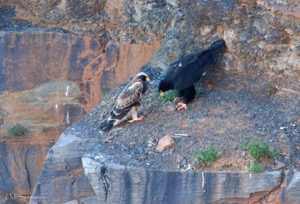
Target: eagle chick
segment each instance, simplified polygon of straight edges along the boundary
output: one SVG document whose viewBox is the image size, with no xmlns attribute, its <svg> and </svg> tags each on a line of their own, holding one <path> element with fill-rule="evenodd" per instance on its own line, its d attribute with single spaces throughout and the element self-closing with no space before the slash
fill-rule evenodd
<svg viewBox="0 0 300 204">
<path fill-rule="evenodd" d="M 126 86 L 119 95 L 113 108 L 108 118 L 101 125 L 101 130 L 104 131 L 108 131 L 113 127 L 131 118 L 130 123 L 137 121 L 142 121 L 143 117 L 144 116 L 138 117 L 138 112 L 137 112 L 141 104 L 143 94 L 147 91 L 148 87 L 148 85 L 147 81 L 151 81 L 147 74 L 140 72 L 141 73 L 136 74 L 133 78 Z"/>
</svg>

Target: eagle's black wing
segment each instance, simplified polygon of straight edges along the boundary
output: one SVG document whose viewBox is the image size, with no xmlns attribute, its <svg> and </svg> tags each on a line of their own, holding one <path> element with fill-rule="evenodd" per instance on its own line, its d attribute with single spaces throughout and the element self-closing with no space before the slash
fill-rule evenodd
<svg viewBox="0 0 300 204">
<path fill-rule="evenodd" d="M 196 60 L 197 59 L 197 55 L 195 54 L 189 54 L 189 55 L 182 57 L 178 60 L 169 65 L 169 68 L 168 68 L 164 78 L 167 81 L 169 81 L 173 82 L 175 77 L 180 73 L 185 66 L 186 65 Z"/>
<path fill-rule="evenodd" d="M 180 90 L 186 89 L 192 86 L 200 80 L 202 76 L 206 73 L 206 71 L 214 65 L 215 61 L 215 56 L 225 45 L 225 41 L 223 40 L 219 40 L 211 45 L 208 49 L 204 51 L 199 53 L 191 58 L 190 57 L 190 61 L 182 61 L 178 66 L 178 67 L 174 73 L 172 81 L 173 81 L 175 89 Z"/>
<path fill-rule="evenodd" d="M 197 60 L 186 65 L 181 68 L 174 77 L 174 88 L 178 90 L 182 90 L 188 88 L 192 86 L 199 81 L 205 72 L 214 64 L 214 60 L 211 55 L 210 52 L 205 51 L 203 54 L 201 54 Z"/>
</svg>

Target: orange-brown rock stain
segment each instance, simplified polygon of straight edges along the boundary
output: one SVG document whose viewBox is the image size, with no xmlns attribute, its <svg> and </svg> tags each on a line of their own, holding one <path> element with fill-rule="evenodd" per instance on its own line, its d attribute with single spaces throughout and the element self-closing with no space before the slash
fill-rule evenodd
<svg viewBox="0 0 300 204">
<path fill-rule="evenodd" d="M 5 88 L 0 95 L 0 111 L 2 123 L 0 129 L 0 135 L 1 143 L 5 143 L 7 151 L 2 155 L 10 158 L 11 162 L 6 164 L 13 182 L 15 182 L 13 192 L 20 195 L 30 195 L 43 165 L 48 150 L 56 141 L 62 132 L 73 123 L 77 121 L 99 104 L 104 95 L 131 77 L 144 65 L 150 60 L 155 52 L 160 49 L 160 45 L 142 44 L 132 44 L 88 36 L 66 33 L 38 31 L 26 31 L 22 32 L 7 32 L 0 40 L 0 45 L 4 49 L 2 61 L 3 65 L 2 73 L 6 76 L 1 86 Z M 17 123 L 20 123 L 31 131 L 26 135 L 14 137 L 8 137 L 7 129 Z"/>
<path fill-rule="evenodd" d="M 111 39 L 106 45 L 102 52 L 97 53 L 95 59 L 90 61 L 90 62 L 85 69 L 82 78 L 83 83 L 84 83 L 86 87 L 89 83 L 89 93 L 85 93 L 85 97 L 87 101 L 85 108 L 88 113 L 94 106 L 98 104 L 106 93 L 110 90 L 114 89 L 120 84 L 125 82 L 131 77 L 144 65 L 149 62 L 155 52 L 161 48 L 161 47 L 157 45 L 139 44 L 132 44 L 124 42 L 118 42 Z M 95 66 L 95 61 L 101 61 L 99 65 Z M 91 43 L 88 40 L 87 43 Z M 107 49 L 114 49 L 110 50 Z"/>
</svg>

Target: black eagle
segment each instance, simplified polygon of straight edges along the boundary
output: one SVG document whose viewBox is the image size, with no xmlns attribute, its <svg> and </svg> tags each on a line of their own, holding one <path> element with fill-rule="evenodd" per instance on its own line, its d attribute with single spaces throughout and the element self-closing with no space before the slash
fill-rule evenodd
<svg viewBox="0 0 300 204">
<path fill-rule="evenodd" d="M 101 130 L 103 131 L 107 131 L 111 129 L 113 127 L 131 118 L 130 123 L 137 121 L 142 121 L 143 117 L 144 116 L 138 117 L 138 108 L 140 107 L 142 99 L 143 94 L 147 91 L 148 87 L 148 82 L 146 81 L 150 81 L 150 79 L 147 74 L 141 72 L 137 74 L 136 74 L 131 81 L 130 81 L 119 95 L 114 106 L 112 111 L 111 111 L 109 116 L 101 125 Z"/>
<path fill-rule="evenodd" d="M 207 70 L 214 65 L 216 56 L 226 45 L 223 39 L 215 42 L 206 50 L 199 53 L 195 54 L 188 55 L 170 65 L 163 80 L 160 81 L 159 86 L 159 90 L 162 96 L 168 90 L 175 89 L 179 91 L 178 94 L 179 97 L 183 97 L 183 103 L 178 103 L 178 110 L 182 109 L 186 109 L 186 104 L 193 101 L 195 97 L 196 93 L 195 89 L 194 84 L 200 81 L 201 77 L 206 74 Z"/>
</svg>

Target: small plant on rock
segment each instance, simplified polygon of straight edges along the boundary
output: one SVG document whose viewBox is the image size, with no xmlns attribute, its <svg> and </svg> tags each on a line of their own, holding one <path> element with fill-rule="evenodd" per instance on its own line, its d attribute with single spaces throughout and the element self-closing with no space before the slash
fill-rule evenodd
<svg viewBox="0 0 300 204">
<path fill-rule="evenodd" d="M 269 157 L 273 159 L 277 158 L 279 154 L 279 152 L 277 151 L 271 151 L 270 146 L 265 142 L 263 142 L 259 143 L 256 138 L 254 140 L 245 146 L 243 145 L 249 154 L 254 160 L 254 161 L 249 164 L 248 169 L 250 172 L 255 173 L 262 173 L 260 172 L 264 171 L 264 165 L 259 162 L 259 159 L 263 157 Z"/>
<path fill-rule="evenodd" d="M 260 163 L 256 161 L 252 162 L 251 162 L 248 167 L 248 170 L 253 173 L 260 173 L 264 171 L 264 167 L 263 164 Z"/>
<path fill-rule="evenodd" d="M 13 137 L 29 133 L 29 130 L 21 125 L 22 124 L 18 124 L 14 125 L 15 126 L 9 128 L 8 130 L 8 134 L 12 137 Z"/>
<path fill-rule="evenodd" d="M 178 94 L 177 91 L 173 90 L 169 90 L 171 91 L 165 92 L 165 93 L 162 97 L 162 103 L 165 104 L 170 101 L 172 102 L 177 96 L 178 98 Z"/>
<path fill-rule="evenodd" d="M 267 156 L 274 159 L 274 158 L 278 157 L 278 156 L 277 152 L 275 152 L 271 151 L 269 146 L 266 142 L 262 142 L 261 144 L 256 140 L 255 140 L 248 144 L 247 149 L 250 156 L 256 160 L 258 160 L 262 157 Z"/>
<path fill-rule="evenodd" d="M 218 158 L 218 153 L 214 147 L 208 147 L 210 148 L 206 148 L 201 150 L 200 149 L 198 153 L 194 153 L 194 155 L 193 155 L 198 163 L 199 162 L 206 164 L 204 165 L 209 165 L 213 162 Z"/>
</svg>

